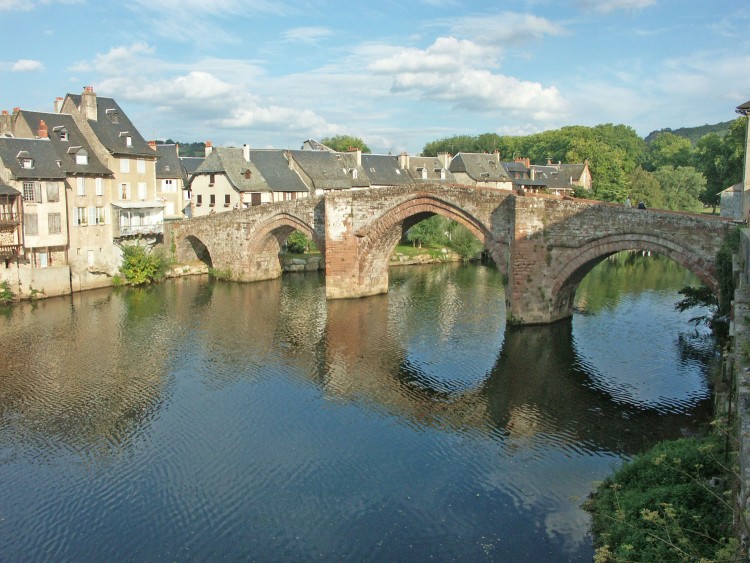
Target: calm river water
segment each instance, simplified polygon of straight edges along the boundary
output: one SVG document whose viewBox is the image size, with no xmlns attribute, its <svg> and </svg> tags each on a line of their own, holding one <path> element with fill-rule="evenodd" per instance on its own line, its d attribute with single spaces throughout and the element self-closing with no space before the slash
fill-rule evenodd
<svg viewBox="0 0 750 563">
<path fill-rule="evenodd" d="M 243 284 L 216 282 L 204 277 L 176 279 L 151 288 L 94 291 L 0 310 L 0 561 L 364 560 L 585 561 L 593 557 L 587 514 L 579 508 L 595 481 L 603 479 L 618 463 L 658 440 L 693 433 L 709 419 L 711 342 L 687 322 L 696 313 L 675 313 L 677 290 L 693 278 L 668 260 L 620 255 L 594 269 L 578 290 L 578 311 L 572 320 L 545 327 L 506 329 L 502 276 L 489 267 L 426 266 L 392 269 L 389 295 L 326 303 L 323 278 L 317 274 L 291 274 L 278 281 Z"/>
</svg>

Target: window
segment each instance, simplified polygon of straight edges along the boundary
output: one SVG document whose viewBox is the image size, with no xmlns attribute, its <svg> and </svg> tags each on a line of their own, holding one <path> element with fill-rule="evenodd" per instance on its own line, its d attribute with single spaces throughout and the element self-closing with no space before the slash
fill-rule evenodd
<svg viewBox="0 0 750 563">
<path fill-rule="evenodd" d="M 137 172 L 140 173 L 145 173 L 146 169 L 145 163 L 145 159 L 137 159 Z"/>
<path fill-rule="evenodd" d="M 46 251 L 42 251 L 38 253 L 39 263 L 40 268 L 44 268 L 48 267 L 48 254 Z"/>
<path fill-rule="evenodd" d="M 225 194 L 224 206 L 227 207 L 229 207 L 231 203 L 231 198 L 230 194 Z"/>
<path fill-rule="evenodd" d="M 112 123 L 115 124 L 119 124 L 119 113 L 114 109 L 111 108 L 106 110 L 106 114 L 110 117 Z"/>
<path fill-rule="evenodd" d="M 80 196 L 84 196 L 86 195 L 85 190 L 85 178 L 83 177 L 78 177 L 76 178 L 77 184 L 77 195 Z"/>
<path fill-rule="evenodd" d="M 23 196 L 24 200 L 32 202 L 36 201 L 35 186 L 35 182 L 23 182 Z"/>
<path fill-rule="evenodd" d="M 440 178 L 441 180 L 445 180 L 446 178 L 446 171 L 443 167 L 443 169 L 440 169 Z"/>
<path fill-rule="evenodd" d="M 66 129 L 60 129 L 59 133 L 59 137 L 60 141 L 68 141 L 68 133 Z"/>
<path fill-rule="evenodd" d="M 84 150 L 79 150 L 76 154 L 75 161 L 76 159 L 76 164 L 81 165 L 87 165 L 88 163 L 88 155 L 86 151 Z"/>
<path fill-rule="evenodd" d="M 358 178 L 358 171 L 356 168 L 351 170 L 353 180 Z"/>
<path fill-rule="evenodd" d="M 61 234 L 61 213 L 48 213 L 48 234 Z"/>
<path fill-rule="evenodd" d="M 58 183 L 54 182 L 46 182 L 47 202 L 59 202 L 59 195 L 60 191 Z"/>
<path fill-rule="evenodd" d="M 196 206 L 201 206 L 202 204 L 202 195 L 198 194 L 196 196 Z"/>
<path fill-rule="evenodd" d="M 215 207 L 215 194 L 211 194 L 210 197 L 210 201 L 209 205 L 213 207 L 214 205 Z"/>
<path fill-rule="evenodd" d="M 79 226 L 87 226 L 88 222 L 87 219 L 87 209 L 84 207 L 75 207 L 74 210 L 74 225 Z"/>
<path fill-rule="evenodd" d="M 421 179 L 427 179 L 427 169 L 425 168 L 418 168 L 417 171 L 420 175 Z"/>
<path fill-rule="evenodd" d="M 38 215 L 35 213 L 24 213 L 23 219 L 24 225 L 24 234 L 28 236 L 34 236 L 38 235 Z"/>
<path fill-rule="evenodd" d="M 162 182 L 162 191 L 165 192 L 176 192 L 176 188 L 175 183 L 173 179 L 163 179 Z"/>
<path fill-rule="evenodd" d="M 33 168 L 33 160 L 30 158 L 22 158 L 21 161 L 22 168 L 29 169 Z"/>
<path fill-rule="evenodd" d="M 120 172 L 123 173 L 129 173 L 130 171 L 130 163 L 129 159 L 123 158 L 124 159 L 120 159 Z"/>
<path fill-rule="evenodd" d="M 131 192 L 130 185 L 129 183 L 121 183 L 119 193 L 121 201 L 122 200 L 129 200 L 131 196 Z"/>
<path fill-rule="evenodd" d="M 209 177 L 209 186 L 213 186 L 215 183 L 215 174 L 210 174 Z"/>
<path fill-rule="evenodd" d="M 95 225 L 105 225 L 105 208 L 102 206 L 95 207 L 94 220 Z"/>
<path fill-rule="evenodd" d="M 95 195 L 98 196 L 102 196 L 103 194 L 103 179 L 101 178 L 96 178 L 95 181 Z"/>
<path fill-rule="evenodd" d="M 251 193 L 251 205 L 254 206 L 261 205 L 261 193 Z"/>
<path fill-rule="evenodd" d="M 143 182 L 139 182 L 138 185 L 138 199 L 144 201 L 142 200 L 146 200 L 147 196 L 147 184 Z"/>
<path fill-rule="evenodd" d="M 131 147 L 132 145 L 132 137 L 130 136 L 126 136 L 125 139 L 125 144 L 127 147 Z"/>
</svg>

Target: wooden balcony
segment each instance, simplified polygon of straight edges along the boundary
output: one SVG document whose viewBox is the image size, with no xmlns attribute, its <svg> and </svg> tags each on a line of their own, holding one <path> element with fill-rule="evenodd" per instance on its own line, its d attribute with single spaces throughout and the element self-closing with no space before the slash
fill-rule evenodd
<svg viewBox="0 0 750 563">
<path fill-rule="evenodd" d="M 4 245 L 0 244 L 0 257 L 2 259 L 15 257 L 19 255 L 21 250 L 21 245 Z"/>
<path fill-rule="evenodd" d="M 5 231 L 13 230 L 15 228 L 20 224 L 21 220 L 21 216 L 19 213 L 9 212 L 0 212 L 0 230 Z"/>
</svg>

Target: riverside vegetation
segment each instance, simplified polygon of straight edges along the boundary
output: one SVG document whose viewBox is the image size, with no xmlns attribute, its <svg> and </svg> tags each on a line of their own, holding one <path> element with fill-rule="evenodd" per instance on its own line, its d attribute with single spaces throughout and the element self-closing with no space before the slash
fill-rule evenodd
<svg viewBox="0 0 750 563">
<path fill-rule="evenodd" d="M 734 529 L 735 508 L 732 499 L 739 482 L 736 458 L 737 445 L 731 437 L 736 436 L 729 410 L 714 421 L 711 430 L 704 436 L 660 443 L 626 463 L 596 488 L 583 507 L 592 514 L 592 531 L 596 548 L 595 561 L 599 563 L 634 561 L 737 561 L 745 559 Z M 721 320 L 728 314 L 734 289 L 732 274 L 732 256 L 739 248 L 739 229 L 729 233 L 717 257 L 720 282 L 719 298 L 703 288 L 684 288 L 680 293 L 685 296 L 675 307 L 680 311 L 699 305 L 708 306 L 712 314 L 693 318 L 690 322 L 710 324 L 719 343 L 726 342 L 726 323 Z"/>
</svg>

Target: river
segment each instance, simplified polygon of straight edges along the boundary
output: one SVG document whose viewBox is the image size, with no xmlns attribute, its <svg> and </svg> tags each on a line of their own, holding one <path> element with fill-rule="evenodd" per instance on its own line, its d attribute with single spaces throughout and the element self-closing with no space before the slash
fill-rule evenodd
<svg viewBox="0 0 750 563">
<path fill-rule="evenodd" d="M 590 561 L 593 554 L 588 515 L 579 507 L 593 486 L 621 462 L 659 440 L 696 433 L 710 418 L 712 396 L 706 377 L 715 358 L 706 330 L 688 324 L 696 312 L 676 313 L 677 289 L 696 279 L 667 259 L 621 254 L 592 270 L 579 288 L 574 318 L 546 327 L 506 328 L 502 277 L 493 267 L 444 265 L 391 268 L 389 294 L 362 299 L 327 302 L 321 274 L 289 274 L 276 281 L 240 284 L 189 276 L 142 289 L 98 290 L 0 309 L 0 561 L 370 560 Z"/>
</svg>

